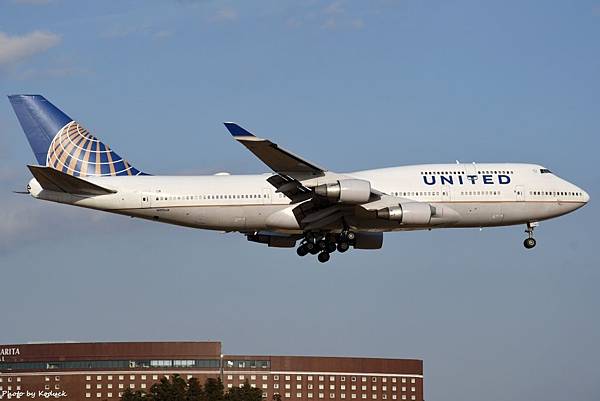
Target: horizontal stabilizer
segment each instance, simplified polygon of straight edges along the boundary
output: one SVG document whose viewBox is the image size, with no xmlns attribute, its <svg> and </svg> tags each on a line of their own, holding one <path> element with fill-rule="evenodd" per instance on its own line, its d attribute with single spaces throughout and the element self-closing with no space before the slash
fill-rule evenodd
<svg viewBox="0 0 600 401">
<path fill-rule="evenodd" d="M 36 166 L 28 165 L 28 167 L 35 178 L 43 189 L 51 191 L 80 195 L 104 195 L 114 193 L 116 193 L 116 191 L 105 188 L 84 180 L 54 169 L 50 167 Z"/>
</svg>

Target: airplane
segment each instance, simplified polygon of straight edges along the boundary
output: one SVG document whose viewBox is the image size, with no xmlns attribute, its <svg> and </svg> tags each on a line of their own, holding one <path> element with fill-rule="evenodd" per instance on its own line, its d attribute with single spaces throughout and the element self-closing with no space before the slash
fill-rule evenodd
<svg viewBox="0 0 600 401">
<path fill-rule="evenodd" d="M 270 140 L 257 137 L 234 122 L 223 123 L 231 135 L 271 169 L 271 173 L 255 175 L 233 175 L 223 173 L 207 176 L 154 176 L 139 170 L 40 95 L 10 95 L 9 99 L 39 165 L 27 165 L 33 176 L 27 186 L 27 192 L 34 198 L 187 227 L 241 233 L 250 241 L 274 247 L 295 248 L 299 256 L 316 255 L 320 262 L 327 262 L 333 252 L 343 253 L 350 249 L 382 249 L 384 232 L 457 228 L 474 228 L 525 225 L 527 236 L 522 244 L 528 249 L 535 247 L 534 230 L 540 222 L 572 212 L 588 203 L 590 198 L 583 189 L 559 177 L 542 165 L 507 163 L 465 163 L 412 165 L 342 173 L 336 173 L 282 148 Z"/>
</svg>

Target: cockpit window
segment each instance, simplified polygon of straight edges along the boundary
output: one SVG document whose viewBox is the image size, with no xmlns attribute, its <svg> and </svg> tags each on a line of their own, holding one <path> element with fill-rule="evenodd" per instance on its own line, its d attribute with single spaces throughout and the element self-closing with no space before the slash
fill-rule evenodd
<svg viewBox="0 0 600 401">
<path fill-rule="evenodd" d="M 541 174 L 550 173 L 552 172 L 548 169 L 543 168 L 541 169 L 540 170 Z"/>
</svg>

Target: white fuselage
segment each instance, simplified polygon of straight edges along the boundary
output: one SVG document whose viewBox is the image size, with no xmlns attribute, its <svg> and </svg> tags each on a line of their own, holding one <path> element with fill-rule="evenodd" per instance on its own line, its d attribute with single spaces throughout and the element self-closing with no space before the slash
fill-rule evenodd
<svg viewBox="0 0 600 401">
<path fill-rule="evenodd" d="M 347 223 L 357 231 L 387 231 L 455 227 L 478 227 L 520 224 L 539 221 L 559 216 L 575 210 L 587 203 L 589 197 L 585 191 L 549 172 L 537 164 L 501 164 L 438 164 L 405 166 L 362 171 L 344 174 L 339 176 L 368 180 L 374 188 L 388 196 L 388 200 L 426 202 L 439 209 L 438 216 L 425 226 L 411 226 L 397 222 L 378 219 L 368 215 L 363 218 L 353 218 Z M 297 206 L 266 181 L 272 174 L 255 175 L 86 177 L 85 179 L 100 186 L 115 190 L 115 194 L 96 196 L 80 196 L 43 190 L 34 178 L 30 183 L 30 193 L 37 198 L 184 226 L 214 230 L 246 232 L 264 230 L 288 232 L 302 232 L 293 217 L 292 210 Z M 320 178 L 315 178 L 312 183 L 318 185 Z M 356 207 L 370 208 L 368 204 Z"/>
</svg>

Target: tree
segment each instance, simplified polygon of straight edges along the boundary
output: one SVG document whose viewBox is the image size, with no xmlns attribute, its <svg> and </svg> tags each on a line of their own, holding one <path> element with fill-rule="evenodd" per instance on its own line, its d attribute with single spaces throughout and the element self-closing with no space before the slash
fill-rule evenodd
<svg viewBox="0 0 600 401">
<path fill-rule="evenodd" d="M 242 387 L 235 387 L 225 394 L 223 383 L 220 379 L 208 378 L 203 387 L 196 378 L 192 378 L 187 381 L 178 375 L 174 375 L 171 379 L 164 377 L 159 382 L 152 385 L 148 392 L 138 391 L 134 392 L 128 389 L 123 394 L 121 401 L 262 401 L 262 390 L 252 387 L 247 380 Z M 277 393 L 273 398 L 274 401 L 281 401 L 281 397 Z"/>
<path fill-rule="evenodd" d="M 230 389 L 226 397 L 227 401 L 262 401 L 262 390 L 252 387 L 247 380 L 242 387 L 235 387 Z"/>
<path fill-rule="evenodd" d="M 204 386 L 204 390 L 205 396 L 206 401 L 224 401 L 225 397 L 224 392 L 224 387 L 221 379 L 208 378 Z"/>
<path fill-rule="evenodd" d="M 132 392 L 130 389 L 126 389 L 121 399 L 123 401 L 142 401 L 144 396 L 143 392 L 139 391 Z"/>
<path fill-rule="evenodd" d="M 188 386 L 186 396 L 186 401 L 206 401 L 205 393 L 202 386 L 196 378 L 189 379 L 187 384 Z"/>
</svg>

